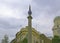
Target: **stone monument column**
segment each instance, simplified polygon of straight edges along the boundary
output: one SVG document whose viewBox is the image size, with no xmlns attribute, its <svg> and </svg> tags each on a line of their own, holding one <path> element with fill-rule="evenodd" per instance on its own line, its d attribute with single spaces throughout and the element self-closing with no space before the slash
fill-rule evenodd
<svg viewBox="0 0 60 43">
<path fill-rule="evenodd" d="M 31 6 L 29 5 L 28 17 L 28 43 L 32 43 L 32 18 L 31 14 L 32 14 L 31 10 Z"/>
</svg>

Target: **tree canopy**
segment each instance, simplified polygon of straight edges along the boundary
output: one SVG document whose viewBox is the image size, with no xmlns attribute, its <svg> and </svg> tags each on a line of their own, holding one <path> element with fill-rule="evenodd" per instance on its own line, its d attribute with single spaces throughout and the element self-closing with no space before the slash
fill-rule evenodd
<svg viewBox="0 0 60 43">
<path fill-rule="evenodd" d="M 60 43 L 60 37 L 58 36 L 54 36 L 53 40 L 52 38 L 52 43 Z"/>
<path fill-rule="evenodd" d="M 4 38 L 3 38 L 1 43 L 8 43 L 8 36 L 6 35 L 5 34 Z"/>
</svg>

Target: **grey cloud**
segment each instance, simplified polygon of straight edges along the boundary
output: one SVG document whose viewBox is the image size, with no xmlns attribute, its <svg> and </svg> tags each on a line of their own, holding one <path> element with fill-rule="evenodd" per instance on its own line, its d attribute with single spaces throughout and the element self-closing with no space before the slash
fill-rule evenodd
<svg viewBox="0 0 60 43">
<path fill-rule="evenodd" d="M 0 28 L 5 28 L 5 29 L 17 29 L 20 28 L 23 25 L 24 26 L 25 25 L 24 22 L 26 22 L 26 20 L 23 19 L 14 19 L 14 18 L 10 18 L 9 20 L 8 18 L 0 19 Z M 24 25 L 23 24 L 24 24 Z"/>
<path fill-rule="evenodd" d="M 34 3 L 35 1 L 38 5 L 47 6 L 47 5 L 50 6 L 57 7 L 59 5 L 60 1 L 60 0 L 34 0 Z"/>
<path fill-rule="evenodd" d="M 33 6 L 34 11 L 34 15 L 38 15 L 42 12 L 44 13 L 45 12 L 47 13 L 44 15 L 52 16 L 56 16 L 54 15 L 58 16 L 56 15 L 60 16 L 60 14 L 57 13 L 60 11 L 60 7 L 59 3 L 60 5 L 60 0 L 33 0 L 33 1 L 35 4 L 35 6 Z M 34 7 L 35 7 L 35 8 L 34 9 Z M 37 14 L 36 13 L 37 11 Z M 39 12 L 40 12 L 40 13 L 39 14 Z"/>
</svg>

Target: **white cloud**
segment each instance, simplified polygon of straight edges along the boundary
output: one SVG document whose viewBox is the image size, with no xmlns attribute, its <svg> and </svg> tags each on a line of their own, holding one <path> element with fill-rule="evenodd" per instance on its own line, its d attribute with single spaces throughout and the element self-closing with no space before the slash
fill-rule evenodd
<svg viewBox="0 0 60 43">
<path fill-rule="evenodd" d="M 0 7 L 0 17 L 9 17 L 20 18 L 22 15 L 23 14 L 22 9 L 18 10 L 20 9 L 12 9 L 7 6 L 3 5 Z M 19 15 L 20 13 L 20 17 Z"/>
<path fill-rule="evenodd" d="M 1 17 L 14 17 L 14 18 L 21 18 L 23 16 L 24 17 L 24 15 L 23 14 L 25 13 L 23 11 L 24 9 L 23 9 L 23 6 L 28 5 L 29 3 L 31 3 L 32 0 L 0 0 L 2 2 L 0 3 L 0 15 Z M 18 7 L 16 7 L 17 5 L 19 5 Z M 14 5 L 15 5 L 15 6 Z M 20 7 L 20 8 L 19 8 Z M 23 10 L 22 10 L 23 9 Z"/>
</svg>

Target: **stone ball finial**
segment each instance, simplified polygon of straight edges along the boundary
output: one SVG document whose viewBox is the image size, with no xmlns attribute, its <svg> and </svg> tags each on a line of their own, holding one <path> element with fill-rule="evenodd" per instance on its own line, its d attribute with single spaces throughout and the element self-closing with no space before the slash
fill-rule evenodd
<svg viewBox="0 0 60 43">
<path fill-rule="evenodd" d="M 55 17 L 54 22 L 60 21 L 60 16 L 56 16 L 58 17 Z"/>
</svg>

